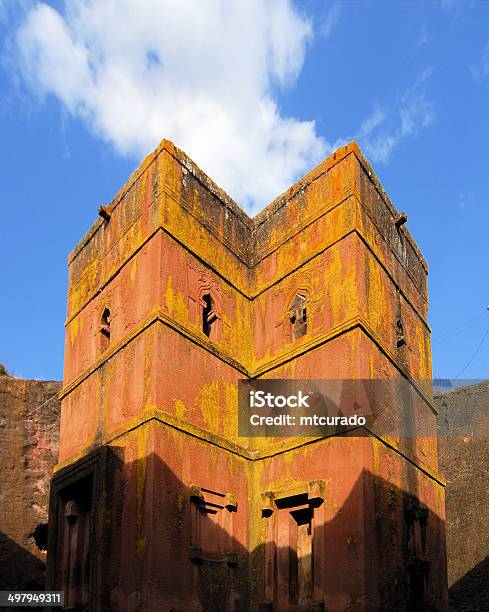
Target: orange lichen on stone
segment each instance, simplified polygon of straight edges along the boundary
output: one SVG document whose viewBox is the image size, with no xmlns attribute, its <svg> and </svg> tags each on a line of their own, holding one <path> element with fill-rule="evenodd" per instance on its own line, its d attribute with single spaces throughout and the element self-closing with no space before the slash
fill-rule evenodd
<svg viewBox="0 0 489 612">
<path fill-rule="evenodd" d="M 429 388 L 421 388 L 415 379 L 431 376 L 431 362 L 427 307 L 427 265 L 405 226 L 395 226 L 397 213 L 355 142 L 340 148 L 252 219 L 170 141 L 163 141 L 107 206 L 108 220 L 98 220 L 71 254 L 64 387 L 62 391 L 60 462 L 54 482 L 90 463 L 94 452 L 102 458 L 96 476 L 97 529 L 104 533 L 100 563 L 107 563 L 88 608 L 100 611 L 110 601 L 120 609 L 229 610 L 268 610 L 296 610 L 301 596 L 307 609 L 399 609 L 399 593 L 412 602 L 406 545 L 406 516 L 419 517 L 429 508 L 429 547 L 420 561 L 432 563 L 423 592 L 428 608 L 443 610 L 446 600 L 443 558 L 443 481 L 436 471 L 436 438 L 417 435 L 435 424 Z M 375 437 L 247 438 L 238 436 L 238 380 L 255 378 L 404 379 L 413 386 L 411 402 L 419 427 L 408 440 L 397 433 Z M 289 548 L 302 540 L 302 572 L 314 574 L 313 587 L 290 575 Z M 290 316 L 298 298 L 308 314 L 304 334 L 294 335 Z M 294 528 L 310 514 L 309 532 Z M 54 553 L 51 585 L 56 586 L 57 567 Z M 397 420 L 402 407 L 393 401 L 392 416 Z M 298 502 L 299 523 L 290 522 Z M 107 309 L 111 317 L 101 326 L 102 315 Z M 106 518 L 110 531 L 100 527 Z M 314 546 L 306 539 L 314 533 Z"/>
</svg>

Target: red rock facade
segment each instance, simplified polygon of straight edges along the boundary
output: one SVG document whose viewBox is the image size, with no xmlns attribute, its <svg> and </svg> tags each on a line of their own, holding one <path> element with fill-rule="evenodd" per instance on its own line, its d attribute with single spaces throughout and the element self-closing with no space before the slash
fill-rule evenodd
<svg viewBox="0 0 489 612">
<path fill-rule="evenodd" d="M 91 610 L 190 612 L 204 611 L 393 610 L 444 610 L 447 604 L 444 526 L 444 483 L 437 470 L 436 436 L 244 438 L 237 434 L 237 382 L 245 378 L 408 379 L 417 395 L 416 413 L 434 432 L 435 420 L 430 389 L 413 381 L 431 378 L 425 261 L 355 142 L 338 150 L 252 220 L 182 152 L 166 140 L 143 163 L 71 254 L 59 462 L 52 482 L 49 563 L 49 586 L 65 590 L 67 607 Z"/>
<path fill-rule="evenodd" d="M 0 586 L 0 590 L 44 590 L 46 556 L 49 486 L 53 468 L 58 462 L 59 403 L 57 397 L 61 384 L 55 381 L 41 381 L 20 379 L 7 375 L 0 364 Z"/>
</svg>

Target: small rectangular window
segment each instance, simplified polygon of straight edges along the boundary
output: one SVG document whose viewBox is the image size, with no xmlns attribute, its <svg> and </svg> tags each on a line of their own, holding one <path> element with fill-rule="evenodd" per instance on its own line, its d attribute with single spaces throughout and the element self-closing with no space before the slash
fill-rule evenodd
<svg viewBox="0 0 489 612">
<path fill-rule="evenodd" d="M 214 304 L 212 298 L 210 294 L 206 294 L 202 296 L 202 330 L 205 335 L 210 338 L 213 330 L 213 326 L 217 319 L 217 315 L 214 308 Z"/>
<path fill-rule="evenodd" d="M 297 340 L 307 334 L 307 318 L 306 297 L 297 293 L 289 307 L 289 318 L 292 328 L 292 334 L 293 340 Z"/>
<path fill-rule="evenodd" d="M 101 352 L 103 352 L 109 348 L 110 344 L 110 330 L 111 316 L 109 308 L 105 308 L 103 312 L 101 317 L 100 330 L 100 340 Z"/>
</svg>

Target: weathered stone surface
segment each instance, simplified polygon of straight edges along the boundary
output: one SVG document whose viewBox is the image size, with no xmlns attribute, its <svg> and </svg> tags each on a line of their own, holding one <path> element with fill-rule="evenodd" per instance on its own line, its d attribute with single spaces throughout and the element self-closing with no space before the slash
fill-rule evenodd
<svg viewBox="0 0 489 612">
<path fill-rule="evenodd" d="M 440 469 L 447 479 L 446 498 L 446 519 L 449 597 L 452 612 L 478 612 L 489 609 L 489 490 L 488 477 L 489 455 L 489 380 L 479 384 L 435 395 L 434 399 L 439 409 L 439 457 Z"/>
<path fill-rule="evenodd" d="M 53 480 L 48 586 L 66 589 L 68 605 L 103 611 L 163 610 L 205 612 L 329 610 L 441 611 L 447 607 L 444 525 L 444 480 L 438 475 L 436 437 L 396 432 L 377 436 L 254 438 L 240 437 L 237 430 L 237 384 L 241 378 L 406 379 L 414 397 L 409 405 L 428 431 L 437 432 L 430 385 L 415 382 L 431 379 L 426 263 L 405 226 L 397 224 L 398 215 L 355 142 L 340 148 L 252 220 L 171 142 L 165 141 L 143 163 L 70 255 L 64 386 L 61 395 L 60 457 Z"/>
<path fill-rule="evenodd" d="M 0 589 L 44 589 L 46 551 L 41 551 L 36 544 L 33 534 L 38 526 L 47 523 L 49 486 L 53 468 L 57 461 L 59 432 L 59 402 L 56 395 L 62 384 L 55 381 L 24 380 L 8 376 L 4 370 L 0 375 Z"/>
</svg>

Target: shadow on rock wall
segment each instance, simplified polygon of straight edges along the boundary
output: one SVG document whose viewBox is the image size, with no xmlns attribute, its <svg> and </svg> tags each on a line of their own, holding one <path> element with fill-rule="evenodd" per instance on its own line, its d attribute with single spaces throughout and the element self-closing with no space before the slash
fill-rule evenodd
<svg viewBox="0 0 489 612">
<path fill-rule="evenodd" d="M 329 508 L 327 495 L 322 499 L 300 494 L 275 500 L 266 512 L 237 491 L 235 496 L 220 490 L 220 480 L 210 475 L 203 487 L 183 483 L 155 453 L 125 464 L 121 448 L 104 448 L 58 474 L 52 490 L 51 522 L 58 525 L 50 534 L 48 588 L 64 589 L 69 605 L 79 610 L 185 612 L 243 612 L 251 610 L 289 612 L 309 610 L 376 610 L 408 612 L 446 610 L 446 565 L 444 555 L 444 526 L 440 518 L 428 511 L 416 496 L 364 471 L 355 483 L 348 498 L 341 508 Z M 333 520 L 319 520 L 322 512 Z M 261 542 L 250 549 L 249 541 Z"/>
<path fill-rule="evenodd" d="M 450 611 L 454 612 L 479 612 L 483 610 L 489 610 L 489 556 L 479 563 L 463 577 L 450 587 L 449 592 Z"/>
<path fill-rule="evenodd" d="M 0 590 L 20 590 L 24 589 L 33 590 L 44 590 L 45 586 L 45 563 L 41 560 L 19 545 L 4 533 L 0 531 Z"/>
</svg>

